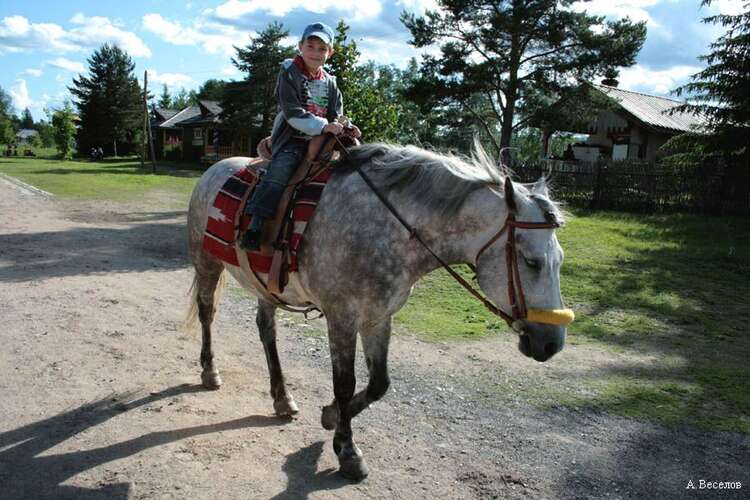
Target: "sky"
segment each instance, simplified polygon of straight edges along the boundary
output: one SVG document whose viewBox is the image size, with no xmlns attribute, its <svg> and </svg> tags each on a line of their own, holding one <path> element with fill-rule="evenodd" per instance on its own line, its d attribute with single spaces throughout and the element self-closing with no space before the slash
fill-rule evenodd
<svg viewBox="0 0 750 500">
<path fill-rule="evenodd" d="M 321 21 L 333 26 L 342 18 L 351 28 L 349 32 L 362 52 L 361 61 L 371 60 L 403 67 L 411 57 L 419 57 L 424 50 L 409 45 L 410 34 L 398 18 L 403 10 L 420 14 L 435 7 L 435 0 L 358 0 L 354 2 L 335 0 L 238 0 L 216 1 L 132 0 L 125 1 L 31 0 L 22 1 L 0 0 L 0 87 L 11 96 L 17 113 L 28 107 L 35 119 L 44 118 L 44 108 L 58 108 L 71 97 L 67 88 L 77 74 L 86 72 L 88 57 L 104 43 L 114 43 L 127 51 L 136 65 L 136 73 L 141 81 L 146 69 L 151 93 L 159 94 L 165 82 L 173 94 L 178 88 L 194 89 L 207 79 L 240 80 L 243 76 L 231 65 L 231 57 L 236 54 L 234 46 L 247 46 L 251 36 L 262 30 L 272 21 L 279 21 L 290 31 L 289 44 L 295 44 L 304 27 L 311 22 Z M 701 23 L 702 17 L 719 12 L 738 13 L 744 0 L 717 0 L 708 8 L 700 8 L 700 0 L 593 0 L 576 4 L 575 8 L 612 19 L 627 18 L 647 21 L 648 35 L 634 67 L 621 69 L 620 88 L 666 96 L 704 66 L 698 58 L 721 33 L 720 27 Z"/>
</svg>

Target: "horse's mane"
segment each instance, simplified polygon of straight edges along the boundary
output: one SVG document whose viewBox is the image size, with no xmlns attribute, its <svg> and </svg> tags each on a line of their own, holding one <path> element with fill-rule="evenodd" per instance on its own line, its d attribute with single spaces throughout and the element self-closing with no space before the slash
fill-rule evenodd
<svg viewBox="0 0 750 500">
<path fill-rule="evenodd" d="M 466 199 L 472 192 L 489 185 L 500 189 L 505 179 L 512 172 L 506 167 L 497 165 L 479 144 L 475 143 L 472 157 L 462 157 L 451 154 L 440 154 L 409 145 L 405 146 L 381 143 L 372 143 L 349 149 L 349 155 L 341 160 L 334 170 L 351 170 L 357 165 L 362 166 L 373 178 L 377 185 L 387 189 L 396 189 L 442 213 L 449 214 L 456 213 Z M 542 208 L 546 218 L 562 224 L 564 217 L 558 205 L 549 198 L 546 192 L 546 185 L 542 179 L 543 189 L 534 189 L 529 185 L 515 183 L 518 193 L 530 197 Z"/>
</svg>

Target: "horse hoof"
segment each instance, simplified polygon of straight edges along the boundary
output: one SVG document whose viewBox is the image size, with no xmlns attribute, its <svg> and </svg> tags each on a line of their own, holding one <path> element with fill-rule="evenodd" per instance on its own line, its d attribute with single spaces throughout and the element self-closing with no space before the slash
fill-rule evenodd
<svg viewBox="0 0 750 500">
<path fill-rule="evenodd" d="M 211 370 L 204 370 L 201 375 L 202 384 L 206 389 L 213 390 L 217 390 L 222 386 L 222 381 L 218 370 L 215 369 Z"/>
<path fill-rule="evenodd" d="M 334 430 L 336 426 L 338 418 L 338 409 L 335 403 L 330 405 L 323 407 L 321 414 L 321 424 L 324 429 L 329 430 Z"/>
<path fill-rule="evenodd" d="M 345 448 L 339 455 L 340 473 L 347 479 L 358 482 L 363 480 L 368 476 L 369 472 L 368 468 L 365 463 L 361 452 L 355 445 L 351 448 Z"/>
<path fill-rule="evenodd" d="M 297 414 L 299 411 L 298 407 L 295 402 L 291 396 L 285 396 L 287 397 L 274 401 L 274 411 L 277 416 L 291 416 Z"/>
</svg>

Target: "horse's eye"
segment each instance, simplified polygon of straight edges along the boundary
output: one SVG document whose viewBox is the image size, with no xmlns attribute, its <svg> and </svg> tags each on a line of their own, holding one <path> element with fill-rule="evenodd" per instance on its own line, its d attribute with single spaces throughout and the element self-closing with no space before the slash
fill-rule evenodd
<svg viewBox="0 0 750 500">
<path fill-rule="evenodd" d="M 528 258 L 524 256 L 523 258 L 526 265 L 530 268 L 536 270 L 540 270 L 541 268 L 541 262 L 538 260 Z"/>
</svg>

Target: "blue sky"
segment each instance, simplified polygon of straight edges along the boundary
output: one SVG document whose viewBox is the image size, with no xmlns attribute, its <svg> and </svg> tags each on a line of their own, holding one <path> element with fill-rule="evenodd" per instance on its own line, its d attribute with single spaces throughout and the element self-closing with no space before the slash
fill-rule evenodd
<svg viewBox="0 0 750 500">
<path fill-rule="evenodd" d="M 17 112 L 29 107 L 36 119 L 42 118 L 44 107 L 59 107 L 69 96 L 67 89 L 73 77 L 85 70 L 87 57 L 104 42 L 115 43 L 126 49 L 134 60 L 139 78 L 148 70 L 150 87 L 158 91 L 165 82 L 173 92 L 182 87 L 193 89 L 209 78 L 238 79 L 242 76 L 235 71 L 229 60 L 234 53 L 233 45 L 245 46 L 251 36 L 272 21 L 281 21 L 291 32 L 291 44 L 307 23 L 321 20 L 333 26 L 341 18 L 351 26 L 350 34 L 357 42 L 365 60 L 402 65 L 411 57 L 419 57 L 421 52 L 408 44 L 409 34 L 399 20 L 400 11 L 407 10 L 421 13 L 427 8 L 434 8 L 434 0 L 358 0 L 354 3 L 335 0 L 248 0 L 209 1 L 129 0 L 124 2 L 39 0 L 16 1 L 0 0 L 0 86 L 11 95 Z M 578 8 L 614 19 L 627 16 L 648 22 L 648 38 L 635 66 L 621 70 L 621 87 L 664 96 L 702 68 L 697 58 L 720 33 L 719 28 L 700 23 L 701 18 L 716 12 L 737 13 L 744 0 L 717 0 L 711 8 L 699 8 L 699 0 L 593 0 L 577 4 Z"/>
</svg>

